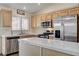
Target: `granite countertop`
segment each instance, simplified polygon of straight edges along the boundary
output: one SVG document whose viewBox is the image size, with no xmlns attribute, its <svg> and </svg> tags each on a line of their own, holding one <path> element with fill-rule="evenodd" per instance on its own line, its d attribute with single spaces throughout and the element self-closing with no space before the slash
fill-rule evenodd
<svg viewBox="0 0 79 59">
<path fill-rule="evenodd" d="M 37 37 L 37 35 L 31 34 L 22 34 L 20 35 L 2 35 L 2 37 L 18 37 L 22 38 L 33 37 Z"/>
<path fill-rule="evenodd" d="M 79 56 L 79 43 L 74 42 L 62 41 L 57 39 L 56 41 L 56 38 L 52 39 L 48 39 L 42 38 L 32 37 L 34 38 L 23 38 L 17 41 L 20 41 L 18 42 L 28 43 L 32 45 L 43 47 L 49 49 L 58 51 L 72 55 L 76 55 Z"/>
</svg>

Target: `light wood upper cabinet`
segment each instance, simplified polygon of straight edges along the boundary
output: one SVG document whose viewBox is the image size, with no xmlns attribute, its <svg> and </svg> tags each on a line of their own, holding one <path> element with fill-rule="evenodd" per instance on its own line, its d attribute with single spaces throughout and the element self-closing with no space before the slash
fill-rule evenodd
<svg viewBox="0 0 79 59">
<path fill-rule="evenodd" d="M 33 28 L 41 27 L 41 22 L 47 21 L 52 19 L 52 15 L 50 14 L 42 14 L 40 15 L 35 15 L 31 17 L 32 22 L 31 20 L 32 25 L 32 29 Z"/>
<path fill-rule="evenodd" d="M 68 15 L 68 10 L 60 10 L 62 11 L 53 12 L 52 15 L 52 19 L 53 19 L 60 16 L 64 16 Z"/>
<path fill-rule="evenodd" d="M 41 15 L 37 15 L 37 27 L 40 27 L 41 26 L 41 22 L 42 18 L 41 20 Z"/>
<path fill-rule="evenodd" d="M 8 10 L 1 10 L 1 15 L 3 23 L 3 27 L 11 27 L 12 25 L 12 12 Z"/>
<path fill-rule="evenodd" d="M 75 14 L 79 14 L 79 7 L 75 7 L 75 8 L 68 9 L 68 14 L 71 15 Z"/>
<path fill-rule="evenodd" d="M 65 10 L 61 10 L 63 11 L 57 12 L 57 16 L 64 16 L 68 15 L 68 12 Z"/>
<path fill-rule="evenodd" d="M 76 8 L 70 8 L 58 11 L 52 13 L 52 17 L 55 18 L 59 16 L 65 16 L 72 15 L 79 14 L 79 7 L 74 7 Z"/>
<path fill-rule="evenodd" d="M 40 21 L 44 21 L 51 20 L 52 19 L 52 15 L 50 13 L 48 14 L 42 14 L 41 17 L 42 20 Z"/>
<path fill-rule="evenodd" d="M 42 14 L 41 17 L 41 21 L 45 21 L 46 19 L 46 14 Z"/>
<path fill-rule="evenodd" d="M 50 14 L 46 14 L 46 19 L 44 20 L 48 21 L 46 20 L 51 20 L 52 19 L 52 15 L 49 13 Z"/>
<path fill-rule="evenodd" d="M 32 28 L 36 28 L 37 26 L 37 16 L 32 16 L 31 18 L 31 22 Z"/>
<path fill-rule="evenodd" d="M 35 15 L 31 17 L 32 22 L 31 20 L 32 26 L 32 28 L 36 28 L 41 26 L 41 22 L 44 21 L 45 21 L 45 15 Z"/>
</svg>

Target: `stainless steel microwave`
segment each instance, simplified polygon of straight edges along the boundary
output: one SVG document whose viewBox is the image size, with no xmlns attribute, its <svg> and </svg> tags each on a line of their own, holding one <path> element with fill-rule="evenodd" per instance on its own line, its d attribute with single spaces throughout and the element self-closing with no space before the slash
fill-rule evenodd
<svg viewBox="0 0 79 59">
<path fill-rule="evenodd" d="M 41 22 L 41 26 L 44 28 L 47 28 L 52 27 L 52 21 L 43 21 L 45 22 Z"/>
</svg>

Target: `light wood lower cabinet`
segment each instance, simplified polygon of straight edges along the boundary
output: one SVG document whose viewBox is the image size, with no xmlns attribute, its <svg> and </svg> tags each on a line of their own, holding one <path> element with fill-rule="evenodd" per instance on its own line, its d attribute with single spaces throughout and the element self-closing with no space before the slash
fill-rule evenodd
<svg viewBox="0 0 79 59">
<path fill-rule="evenodd" d="M 45 48 L 42 49 L 43 54 L 42 52 L 43 56 L 71 56 L 71 55 L 64 53 L 58 51 L 52 50 Z"/>
</svg>

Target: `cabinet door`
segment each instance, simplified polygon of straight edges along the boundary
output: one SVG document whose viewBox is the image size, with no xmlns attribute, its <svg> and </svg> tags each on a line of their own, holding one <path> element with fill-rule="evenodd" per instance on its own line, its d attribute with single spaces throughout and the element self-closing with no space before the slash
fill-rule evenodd
<svg viewBox="0 0 79 59">
<path fill-rule="evenodd" d="M 46 14 L 42 14 L 41 17 L 41 21 L 45 21 L 46 19 Z"/>
<path fill-rule="evenodd" d="M 32 26 L 31 24 L 32 28 L 36 28 L 37 26 L 37 17 L 36 16 L 32 16 L 31 20 Z"/>
<path fill-rule="evenodd" d="M 29 30 L 29 22 L 28 18 L 23 18 L 21 19 L 22 23 L 21 21 L 22 25 L 22 30 Z"/>
<path fill-rule="evenodd" d="M 72 8 L 68 9 L 68 14 L 70 15 L 79 14 L 79 7 L 74 7 L 76 8 Z"/>
<path fill-rule="evenodd" d="M 64 16 L 68 15 L 68 11 L 66 10 L 61 10 L 63 11 L 58 11 L 57 14 L 57 16 Z"/>
<path fill-rule="evenodd" d="M 37 27 L 41 27 L 41 15 L 37 15 Z"/>
<path fill-rule="evenodd" d="M 20 17 L 12 17 L 12 30 L 21 30 L 21 27 L 20 29 L 21 26 L 20 27 L 21 22 L 21 21 Z"/>
<path fill-rule="evenodd" d="M 52 15 L 51 14 L 47 14 L 46 16 L 46 20 L 51 20 L 52 19 Z"/>
<path fill-rule="evenodd" d="M 43 49 L 43 56 L 71 56 L 68 54 L 57 51 L 44 48 Z"/>
<path fill-rule="evenodd" d="M 22 56 L 40 56 L 40 47 L 28 44 L 29 43 L 23 42 L 19 42 L 19 55 Z"/>
<path fill-rule="evenodd" d="M 12 23 L 12 12 L 11 11 L 3 10 L 2 11 L 2 17 L 3 23 L 3 27 L 11 27 Z"/>
</svg>

